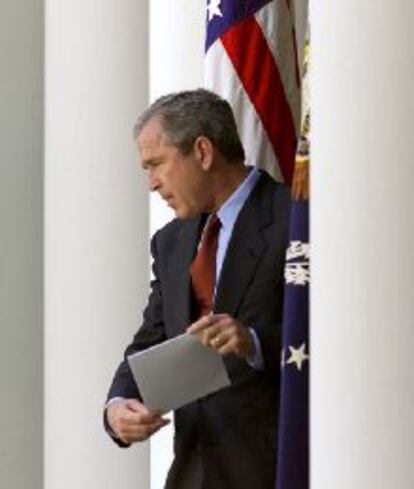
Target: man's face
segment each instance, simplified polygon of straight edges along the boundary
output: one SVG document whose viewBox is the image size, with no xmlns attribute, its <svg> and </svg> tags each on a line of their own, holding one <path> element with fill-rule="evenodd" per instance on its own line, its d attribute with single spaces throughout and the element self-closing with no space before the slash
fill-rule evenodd
<svg viewBox="0 0 414 489">
<path fill-rule="evenodd" d="M 178 218 L 187 218 L 194 217 L 208 210 L 209 204 L 208 179 L 195 149 L 188 155 L 184 155 L 179 149 L 170 143 L 158 119 L 153 118 L 142 129 L 137 139 L 137 145 L 143 168 L 148 171 L 150 191 L 157 191 L 160 195 L 174 211 Z"/>
</svg>

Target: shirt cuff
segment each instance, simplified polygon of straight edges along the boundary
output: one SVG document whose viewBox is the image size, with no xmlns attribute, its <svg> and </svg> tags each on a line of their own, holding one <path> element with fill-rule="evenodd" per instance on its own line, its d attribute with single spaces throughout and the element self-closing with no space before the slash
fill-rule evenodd
<svg viewBox="0 0 414 489">
<path fill-rule="evenodd" d="M 123 400 L 126 398 L 119 396 L 115 397 L 114 397 L 110 399 L 106 402 L 105 407 L 106 408 L 113 403 L 121 400 Z"/>
<path fill-rule="evenodd" d="M 256 370 L 263 370 L 264 368 L 264 362 L 263 355 L 259 339 L 256 332 L 255 332 L 253 328 L 248 328 L 252 338 L 254 346 L 254 352 L 251 358 L 248 358 L 247 360 L 250 366 L 254 368 Z"/>
<path fill-rule="evenodd" d="M 115 433 L 112 429 L 109 423 L 107 415 L 107 408 L 112 404 L 125 398 L 118 396 L 118 397 L 114 397 L 108 400 L 104 407 L 104 426 L 106 431 L 112 438 L 117 439 L 118 439 L 117 435 Z"/>
</svg>

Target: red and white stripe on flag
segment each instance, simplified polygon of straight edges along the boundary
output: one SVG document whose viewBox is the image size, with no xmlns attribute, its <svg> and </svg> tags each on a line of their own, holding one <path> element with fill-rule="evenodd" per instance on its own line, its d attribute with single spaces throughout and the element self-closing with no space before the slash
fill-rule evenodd
<svg viewBox="0 0 414 489">
<path fill-rule="evenodd" d="M 230 102 L 234 111 L 239 131 L 246 153 L 247 163 L 266 170 L 277 179 L 290 184 L 292 180 L 300 121 L 300 87 L 298 67 L 293 2 L 287 0 L 257 1 L 257 10 L 253 6 L 255 2 L 243 2 L 235 0 L 207 0 L 207 48 L 204 65 L 205 87 L 217 93 Z"/>
</svg>

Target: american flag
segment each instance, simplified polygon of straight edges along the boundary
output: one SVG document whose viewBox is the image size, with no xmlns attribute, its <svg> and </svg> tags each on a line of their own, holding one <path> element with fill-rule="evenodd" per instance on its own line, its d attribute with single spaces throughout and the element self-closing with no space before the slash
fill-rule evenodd
<svg viewBox="0 0 414 489">
<path fill-rule="evenodd" d="M 207 0 L 207 30 L 205 50 L 205 86 L 229 101 L 234 111 L 239 130 L 247 155 L 247 163 L 265 169 L 278 180 L 291 184 L 294 168 L 294 161 L 300 127 L 300 87 L 297 57 L 293 1 L 288 0 Z"/>
<path fill-rule="evenodd" d="M 207 26 L 205 67 L 205 86 L 219 94 L 231 103 L 246 152 L 247 162 L 266 170 L 277 179 L 293 186 L 289 247 L 287 253 L 285 276 L 285 299 L 282 335 L 280 415 L 278 446 L 278 459 L 276 483 L 276 489 L 309 489 L 309 483 L 309 350 L 308 329 L 309 243 L 307 186 L 309 155 L 304 149 L 308 149 L 307 135 L 300 129 L 308 127 L 309 120 L 305 117 L 301 125 L 301 88 L 297 57 L 294 4 L 292 0 L 207 0 Z M 301 134 L 301 151 L 295 160 L 298 139 Z"/>
</svg>

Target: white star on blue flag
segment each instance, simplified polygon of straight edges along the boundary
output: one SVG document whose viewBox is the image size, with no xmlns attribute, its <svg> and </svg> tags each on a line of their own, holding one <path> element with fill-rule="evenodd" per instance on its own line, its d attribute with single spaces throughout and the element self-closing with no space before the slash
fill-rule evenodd
<svg viewBox="0 0 414 489">
<path fill-rule="evenodd" d="M 223 17 L 222 11 L 220 9 L 221 0 L 210 0 L 209 4 L 207 6 L 208 15 L 208 19 L 209 23 L 215 16 Z"/>
</svg>

